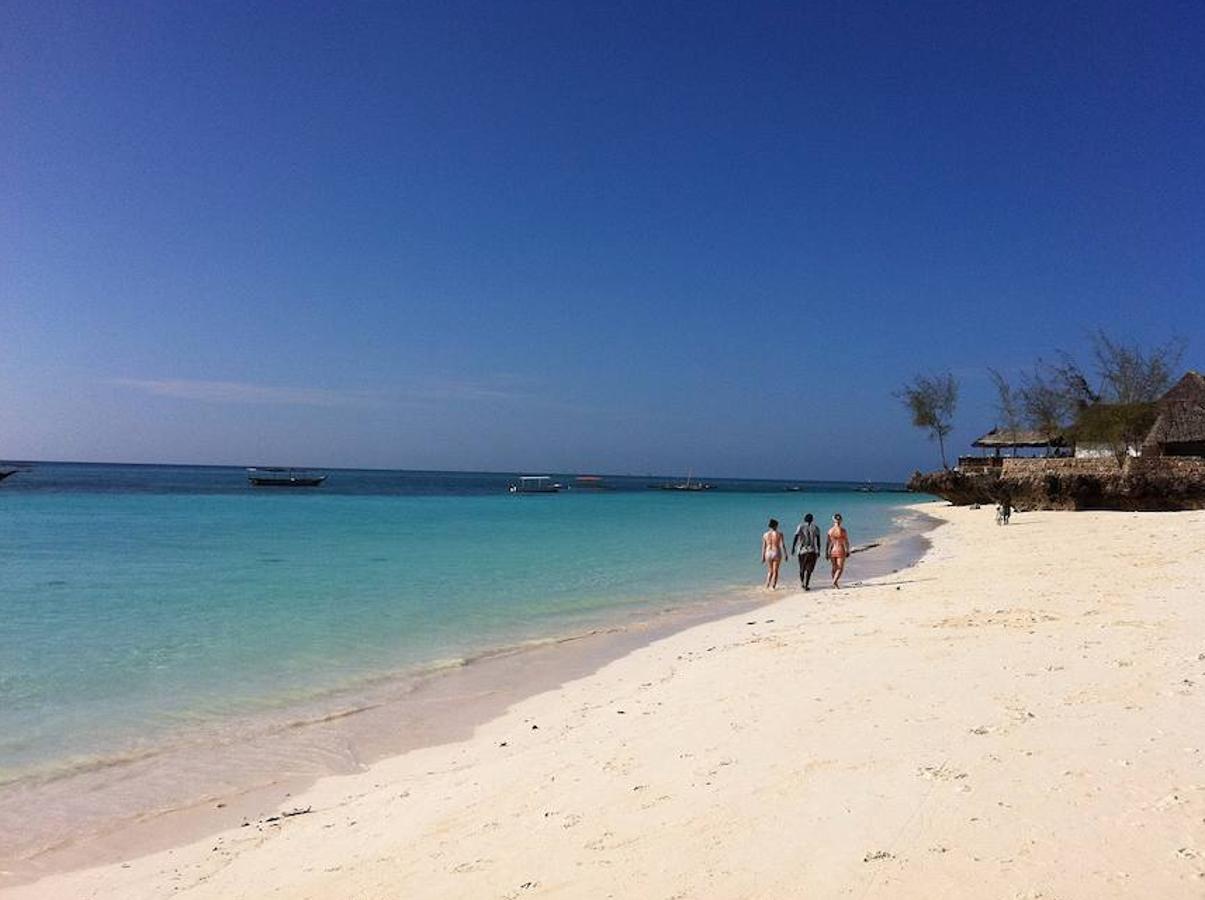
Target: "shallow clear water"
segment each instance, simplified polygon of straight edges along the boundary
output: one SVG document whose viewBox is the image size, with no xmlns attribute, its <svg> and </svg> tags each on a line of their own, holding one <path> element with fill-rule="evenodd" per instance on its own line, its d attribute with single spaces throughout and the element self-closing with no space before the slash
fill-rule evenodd
<svg viewBox="0 0 1205 900">
<path fill-rule="evenodd" d="M 659 479 L 608 479 L 615 491 L 508 496 L 506 475 L 334 472 L 318 490 L 250 489 L 240 469 L 40 465 L 6 480 L 0 496 L 0 782 L 150 745 L 171 732 L 295 703 L 382 676 L 570 630 L 736 583 L 760 580 L 759 539 L 769 515 L 780 519 L 788 539 L 803 510 L 813 511 L 820 522 L 841 510 L 856 545 L 887 534 L 904 495 L 854 492 L 849 485 L 806 485 L 806 493 L 783 493 L 784 483 L 723 481 L 711 492 L 686 494 L 646 490 Z"/>
</svg>

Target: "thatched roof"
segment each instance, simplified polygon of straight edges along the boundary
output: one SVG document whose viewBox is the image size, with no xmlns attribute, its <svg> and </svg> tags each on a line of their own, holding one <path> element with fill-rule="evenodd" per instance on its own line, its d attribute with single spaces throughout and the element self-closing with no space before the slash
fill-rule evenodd
<svg viewBox="0 0 1205 900">
<path fill-rule="evenodd" d="M 1205 442 L 1205 376 L 1191 370 L 1158 401 L 1159 414 L 1144 443 L 1158 445 Z"/>
<path fill-rule="evenodd" d="M 1177 402 L 1191 402 L 1205 407 L 1205 376 L 1195 371 L 1188 371 L 1179 382 L 1160 398 L 1160 403 Z"/>
<path fill-rule="evenodd" d="M 1036 430 L 1012 430 L 993 428 L 991 431 L 974 441 L 971 446 L 986 448 L 1041 448 L 1064 445 L 1065 441 L 1061 434 L 1057 434 L 1050 437 Z"/>
</svg>

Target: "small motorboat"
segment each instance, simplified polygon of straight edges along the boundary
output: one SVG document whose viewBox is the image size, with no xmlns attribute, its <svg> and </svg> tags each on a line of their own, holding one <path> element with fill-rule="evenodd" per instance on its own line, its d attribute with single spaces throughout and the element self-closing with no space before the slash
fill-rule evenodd
<svg viewBox="0 0 1205 900">
<path fill-rule="evenodd" d="M 561 483 L 554 482 L 550 476 L 521 476 L 517 483 L 509 484 L 508 491 L 513 494 L 542 494 L 559 492 L 564 487 Z"/>
<path fill-rule="evenodd" d="M 315 487 L 321 485 L 327 478 L 326 474 L 311 471 L 288 468 L 270 467 L 260 468 L 252 467 L 247 469 L 248 480 L 252 486 L 261 487 Z"/>
</svg>

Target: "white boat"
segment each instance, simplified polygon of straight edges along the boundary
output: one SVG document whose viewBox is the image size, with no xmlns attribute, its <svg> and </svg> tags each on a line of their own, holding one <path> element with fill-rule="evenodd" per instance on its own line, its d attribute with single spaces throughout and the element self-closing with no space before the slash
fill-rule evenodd
<svg viewBox="0 0 1205 900">
<path fill-rule="evenodd" d="M 554 493 L 563 489 L 563 485 L 553 481 L 550 476 L 521 476 L 517 483 L 509 484 L 509 492 L 513 494 L 542 493 Z"/>
</svg>

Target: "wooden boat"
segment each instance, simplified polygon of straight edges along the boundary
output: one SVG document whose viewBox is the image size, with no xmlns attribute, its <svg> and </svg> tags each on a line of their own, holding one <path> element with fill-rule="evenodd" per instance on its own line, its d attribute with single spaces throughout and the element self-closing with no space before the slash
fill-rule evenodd
<svg viewBox="0 0 1205 900">
<path fill-rule="evenodd" d="M 513 494 L 535 494 L 554 493 L 563 489 L 563 485 L 553 481 L 550 476 L 521 476 L 517 483 L 509 484 L 508 491 Z"/>
<path fill-rule="evenodd" d="M 711 490 L 715 487 L 711 483 L 693 481 L 692 473 L 688 473 L 686 481 L 679 483 L 667 483 L 659 485 L 651 486 L 661 490 L 687 492 L 695 492 Z"/>
<path fill-rule="evenodd" d="M 261 487 L 315 487 L 321 485 L 326 479 L 328 475 L 306 470 L 300 470 L 288 468 L 271 467 L 261 468 L 252 467 L 247 469 L 248 480 L 252 486 Z"/>
</svg>

